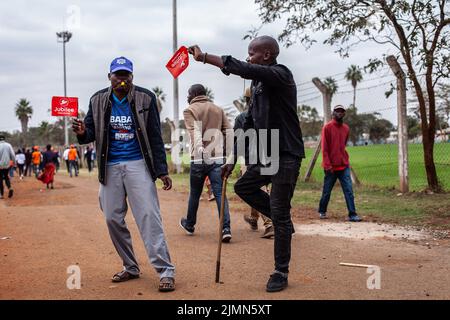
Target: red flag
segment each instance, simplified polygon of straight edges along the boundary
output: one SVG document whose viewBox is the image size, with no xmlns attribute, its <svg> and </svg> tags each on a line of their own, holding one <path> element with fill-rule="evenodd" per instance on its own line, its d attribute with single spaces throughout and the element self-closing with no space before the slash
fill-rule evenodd
<svg viewBox="0 0 450 320">
<path fill-rule="evenodd" d="M 169 61 L 166 65 L 166 67 L 173 76 L 175 78 L 176 78 L 188 67 L 189 63 L 189 59 L 188 50 L 185 46 L 181 46 L 178 50 Z"/>
<path fill-rule="evenodd" d="M 78 115 L 78 98 L 76 97 L 65 97 L 56 96 L 52 97 L 52 103 L 51 108 L 52 112 L 52 116 L 68 116 L 77 117 Z"/>
</svg>

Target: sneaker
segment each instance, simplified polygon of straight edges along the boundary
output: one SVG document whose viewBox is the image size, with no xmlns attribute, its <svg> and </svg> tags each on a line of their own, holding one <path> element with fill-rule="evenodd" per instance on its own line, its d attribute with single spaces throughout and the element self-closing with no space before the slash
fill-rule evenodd
<svg viewBox="0 0 450 320">
<path fill-rule="evenodd" d="M 224 243 L 228 243 L 230 242 L 232 237 L 231 234 L 230 230 L 226 228 L 224 230 L 223 228 L 222 237 L 222 242 Z"/>
<path fill-rule="evenodd" d="M 270 277 L 267 283 L 266 287 L 266 291 L 269 292 L 275 292 L 280 291 L 284 289 L 288 286 L 288 277 L 278 272 L 274 272 Z"/>
<path fill-rule="evenodd" d="M 265 238 L 269 239 L 274 236 L 274 230 L 273 226 L 270 226 L 266 228 L 263 235 L 262 234 L 261 238 Z"/>
<path fill-rule="evenodd" d="M 244 220 L 250 225 L 251 229 L 251 230 L 256 231 L 258 228 L 258 224 L 256 219 L 251 216 L 247 215 L 244 215 Z"/>
<path fill-rule="evenodd" d="M 188 226 L 186 218 L 181 218 L 179 223 L 180 227 L 182 227 L 188 235 L 193 235 L 194 231 L 195 231 L 195 227 Z"/>
<path fill-rule="evenodd" d="M 14 190 L 13 189 L 9 189 L 8 194 L 8 198 L 11 198 L 13 196 Z"/>
<path fill-rule="evenodd" d="M 362 221 L 362 217 L 361 219 L 357 214 L 351 214 L 353 215 L 349 215 L 348 220 L 348 221 L 353 222 L 358 222 Z"/>
<path fill-rule="evenodd" d="M 326 213 L 320 213 L 319 218 L 322 219 L 327 219 L 327 217 Z"/>
<path fill-rule="evenodd" d="M 215 200 L 215 196 L 213 195 L 211 195 L 208 199 L 208 201 L 212 201 Z"/>
</svg>

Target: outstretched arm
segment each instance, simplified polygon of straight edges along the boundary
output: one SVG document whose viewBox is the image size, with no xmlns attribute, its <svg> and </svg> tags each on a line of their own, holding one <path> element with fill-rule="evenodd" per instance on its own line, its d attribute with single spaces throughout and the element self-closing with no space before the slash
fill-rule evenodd
<svg viewBox="0 0 450 320">
<path fill-rule="evenodd" d="M 194 60 L 213 65 L 221 69 L 225 75 L 233 74 L 243 77 L 241 78 L 260 81 L 264 81 L 268 85 L 275 87 L 292 86 L 296 86 L 291 73 L 286 67 L 279 65 L 265 65 L 253 64 L 243 61 L 241 61 L 230 56 L 219 56 L 201 52 L 202 51 L 197 44 L 188 48 L 188 52 L 193 56 Z"/>
<path fill-rule="evenodd" d="M 194 45 L 194 46 L 189 47 L 188 52 L 193 56 L 194 60 L 201 62 L 210 64 L 215 66 L 221 69 L 225 66 L 223 62 L 222 57 L 219 56 L 206 53 L 203 53 L 198 45 Z"/>
</svg>

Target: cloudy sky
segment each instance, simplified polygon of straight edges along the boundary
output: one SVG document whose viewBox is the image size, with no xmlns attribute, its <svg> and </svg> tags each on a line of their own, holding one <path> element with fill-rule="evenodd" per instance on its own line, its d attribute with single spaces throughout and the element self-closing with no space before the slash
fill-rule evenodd
<svg viewBox="0 0 450 320">
<path fill-rule="evenodd" d="M 172 77 L 165 67 L 172 54 L 172 0 L 140 0 L 118 1 L 110 0 L 88 1 L 52 1 L 48 0 L 34 1 L 15 0 L 14 6 L 0 10 L 0 35 L 2 70 L 0 74 L 1 102 L 0 130 L 12 131 L 20 129 L 20 124 L 14 113 L 14 105 L 21 97 L 30 100 L 35 111 L 29 124 L 36 127 L 42 120 L 54 121 L 48 111 L 52 96 L 63 95 L 63 78 L 62 45 L 56 41 L 56 32 L 68 29 L 74 34 L 66 48 L 67 68 L 67 95 L 79 97 L 81 109 L 87 111 L 89 97 L 98 90 L 108 86 L 107 76 L 109 64 L 114 57 L 125 55 L 134 62 L 135 84 L 149 88 L 161 86 L 167 95 L 161 118 L 173 118 Z M 205 51 L 219 55 L 229 54 L 241 59 L 246 59 L 248 42 L 242 39 L 249 29 L 259 26 L 258 7 L 250 0 L 178 0 L 178 45 L 198 44 Z M 369 58 L 387 53 L 394 53 L 392 49 L 368 44 L 353 51 L 350 58 L 343 60 L 328 46 L 317 45 L 308 50 L 299 44 L 287 49 L 283 48 L 278 60 L 292 70 L 299 89 L 299 101 L 316 107 L 322 113 L 321 98 L 310 82 L 315 75 L 321 78 L 333 75 L 340 85 L 340 90 L 332 103 L 350 104 L 352 100 L 351 85 L 343 79 L 345 70 L 352 64 L 364 65 Z M 192 61 L 189 67 L 179 78 L 180 116 L 185 107 L 187 88 L 194 83 L 201 83 L 211 88 L 214 93 L 216 105 L 226 106 L 243 94 L 244 85 L 250 85 L 239 77 L 223 75 L 217 68 Z M 395 97 L 385 100 L 384 95 L 393 76 L 385 69 L 377 74 L 366 75 L 357 97 L 357 107 L 362 112 L 380 111 L 387 118 L 396 123 Z M 283 23 L 279 22 L 263 27 L 260 33 L 275 36 L 282 31 Z M 319 33 L 319 39 L 325 37 Z"/>
</svg>

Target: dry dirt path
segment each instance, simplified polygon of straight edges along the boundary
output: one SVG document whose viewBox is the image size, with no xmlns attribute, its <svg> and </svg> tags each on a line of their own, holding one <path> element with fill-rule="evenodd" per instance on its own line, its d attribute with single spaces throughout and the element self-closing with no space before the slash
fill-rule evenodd
<svg viewBox="0 0 450 320">
<path fill-rule="evenodd" d="M 39 190 L 43 187 L 37 180 L 29 178 L 23 181 L 13 180 L 15 194 L 13 198 L 0 200 L 0 270 L 2 277 L 0 284 L 0 299 L 450 299 L 450 245 L 444 241 L 433 241 L 427 235 L 403 230 L 392 232 L 386 231 L 387 226 L 368 223 L 356 225 L 347 223 L 323 222 L 308 218 L 311 213 L 295 220 L 297 232 L 292 242 L 292 258 L 288 289 L 278 293 L 265 293 L 265 286 L 268 276 L 273 269 L 273 240 L 262 239 L 259 232 L 252 232 L 242 218 L 242 210 L 236 209 L 231 211 L 233 240 L 222 247 L 221 285 L 214 282 L 217 241 L 217 215 L 213 203 L 201 202 L 195 236 L 187 236 L 178 225 L 179 218 L 185 214 L 188 194 L 179 188 L 168 192 L 159 190 L 163 219 L 172 259 L 176 266 L 176 292 L 160 294 L 157 290 L 158 277 L 147 259 L 143 245 L 130 211 L 126 218 L 132 234 L 135 251 L 141 266 L 142 278 L 117 285 L 110 281 L 111 276 L 121 269 L 121 263 L 111 243 L 103 217 L 98 205 L 98 183 L 95 176 L 72 178 L 58 173 L 54 190 Z M 365 269 L 339 266 L 340 262 L 360 263 L 379 266 L 381 271 L 381 289 L 368 290 L 367 285 L 368 274 Z M 78 264 L 81 271 L 81 290 L 69 290 L 66 285 L 67 267 Z M 232 208 L 238 208 L 238 199 L 232 199 Z M 407 235 L 398 239 L 391 234 L 400 233 Z M 401 240 L 410 236 L 411 241 Z"/>
</svg>

